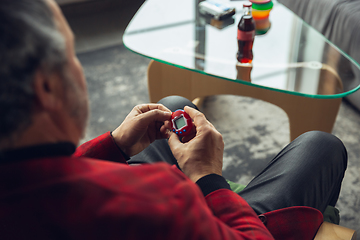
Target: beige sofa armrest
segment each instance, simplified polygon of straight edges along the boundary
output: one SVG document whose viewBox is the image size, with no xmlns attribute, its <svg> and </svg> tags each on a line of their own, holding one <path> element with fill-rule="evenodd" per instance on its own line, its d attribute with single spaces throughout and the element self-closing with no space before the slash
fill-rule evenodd
<svg viewBox="0 0 360 240">
<path fill-rule="evenodd" d="M 356 233 L 354 230 L 327 222 L 323 222 L 318 231 L 314 239 L 315 240 L 355 240 L 356 238 Z"/>
</svg>

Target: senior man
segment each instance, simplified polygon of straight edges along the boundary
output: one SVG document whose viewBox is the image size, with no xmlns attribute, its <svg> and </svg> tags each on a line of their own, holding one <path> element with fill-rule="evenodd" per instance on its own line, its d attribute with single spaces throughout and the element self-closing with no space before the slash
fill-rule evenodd
<svg viewBox="0 0 360 240">
<path fill-rule="evenodd" d="M 346 165 L 346 151 L 341 142 L 330 134 L 315 132 L 304 134 L 288 146 L 238 195 L 231 191 L 222 174 L 223 141 L 221 135 L 190 102 L 178 97 L 172 97 L 162 100 L 161 104 L 147 104 L 136 106 L 118 128 L 102 135 L 76 148 L 85 131 L 88 114 L 88 100 L 86 83 L 81 66 L 75 54 L 73 34 L 54 0 L 1 0 L 0 5 L 0 106 L 1 110 L 0 137 L 0 239 L 274 239 L 311 239 L 322 221 L 322 213 L 328 205 L 336 205 Z M 193 106 L 184 108 L 193 120 L 195 127 L 191 136 L 180 140 L 175 134 L 169 131 L 171 111 L 186 105 Z"/>
</svg>

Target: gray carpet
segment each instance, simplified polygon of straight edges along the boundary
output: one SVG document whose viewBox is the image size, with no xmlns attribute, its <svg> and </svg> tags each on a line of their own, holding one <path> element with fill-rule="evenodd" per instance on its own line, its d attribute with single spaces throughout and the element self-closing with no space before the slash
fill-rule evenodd
<svg viewBox="0 0 360 240">
<path fill-rule="evenodd" d="M 286 114 L 276 106 L 254 99 L 228 95 L 207 97 L 201 109 L 208 118 L 223 135 L 225 143 L 224 162 L 224 176 L 233 181 L 246 184 L 289 142 L 289 126 Z M 91 104 L 91 116 L 85 140 L 89 139 L 116 128 L 135 105 L 148 102 L 148 98 L 146 74 L 149 60 L 127 50 L 123 45 L 120 45 L 78 55 L 83 67 L 87 78 Z M 348 104 L 344 102 L 341 107 L 334 129 L 333 133 L 341 139 L 347 148 L 349 157 L 348 169 L 343 184 L 341 195 L 337 206 L 341 215 L 341 225 L 354 229 L 360 229 L 360 135 L 360 113 Z"/>
</svg>

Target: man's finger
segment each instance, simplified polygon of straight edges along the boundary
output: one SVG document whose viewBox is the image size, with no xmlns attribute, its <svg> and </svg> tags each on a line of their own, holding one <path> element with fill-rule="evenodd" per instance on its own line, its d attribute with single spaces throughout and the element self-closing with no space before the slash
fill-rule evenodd
<svg viewBox="0 0 360 240">
<path fill-rule="evenodd" d="M 193 119 L 195 127 L 196 126 L 201 126 L 207 124 L 208 121 L 207 120 L 203 113 L 195 109 L 188 106 L 185 106 L 184 109 L 185 112 Z"/>
<path fill-rule="evenodd" d="M 171 119 L 171 112 L 164 111 L 157 109 L 153 110 L 151 110 L 141 114 L 138 116 L 141 120 L 143 124 L 149 125 L 150 124 L 158 121 L 162 122 L 167 121 Z"/>
<path fill-rule="evenodd" d="M 153 110 L 157 110 L 156 109 L 171 113 L 171 111 L 163 105 L 161 104 L 142 104 L 137 106 L 136 106 L 139 111 L 143 113 Z"/>
<path fill-rule="evenodd" d="M 170 134 L 170 138 L 168 139 L 168 143 L 170 148 L 173 152 L 182 145 L 182 144 L 179 139 L 179 137 L 175 133 L 170 131 L 169 136 Z"/>
</svg>

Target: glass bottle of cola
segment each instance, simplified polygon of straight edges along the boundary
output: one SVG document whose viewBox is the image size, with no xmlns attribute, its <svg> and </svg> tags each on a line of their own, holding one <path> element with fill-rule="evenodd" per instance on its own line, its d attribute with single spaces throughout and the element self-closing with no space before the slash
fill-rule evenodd
<svg viewBox="0 0 360 240">
<path fill-rule="evenodd" d="M 251 63 L 253 59 L 253 54 L 252 49 L 255 36 L 255 22 L 252 16 L 251 10 L 252 8 L 252 4 L 251 2 L 247 2 L 243 4 L 244 13 L 239 22 L 238 27 L 237 39 L 238 41 L 238 47 L 237 60 L 241 63 Z"/>
</svg>

